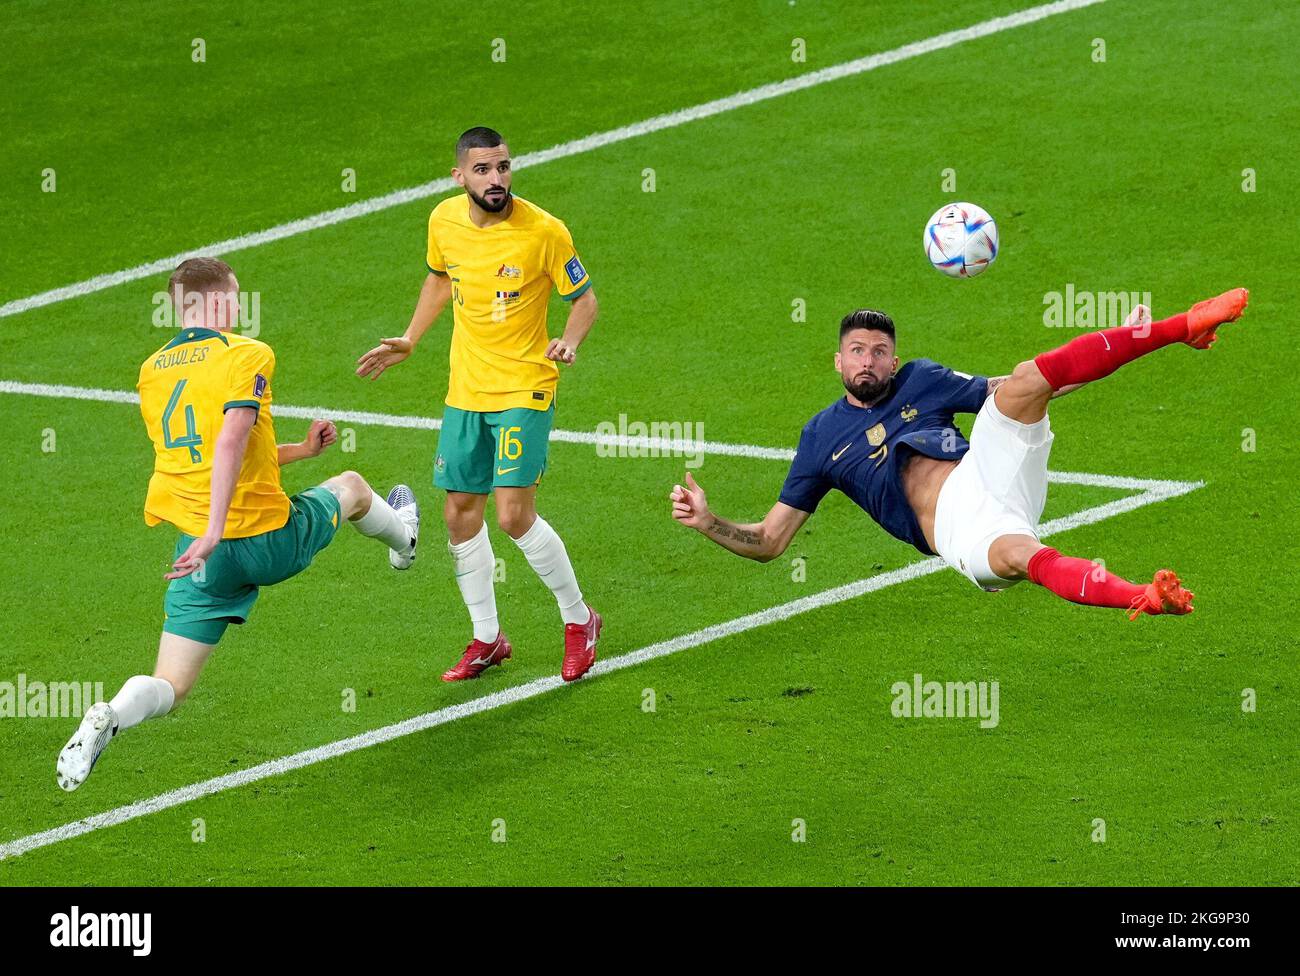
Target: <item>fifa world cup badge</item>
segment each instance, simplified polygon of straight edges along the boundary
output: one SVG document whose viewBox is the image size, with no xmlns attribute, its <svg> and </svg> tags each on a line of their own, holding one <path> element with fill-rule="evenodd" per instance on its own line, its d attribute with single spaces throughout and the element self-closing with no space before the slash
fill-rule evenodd
<svg viewBox="0 0 1300 976">
<path fill-rule="evenodd" d="M 867 438 L 869 443 L 872 447 L 878 447 L 883 443 L 886 437 L 886 433 L 883 424 L 878 423 L 866 431 Z"/>
</svg>

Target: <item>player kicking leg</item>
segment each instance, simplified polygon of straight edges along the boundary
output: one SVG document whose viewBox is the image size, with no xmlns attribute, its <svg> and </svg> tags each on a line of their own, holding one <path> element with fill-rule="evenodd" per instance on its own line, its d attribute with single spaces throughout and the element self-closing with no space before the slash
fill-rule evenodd
<svg viewBox="0 0 1300 976">
<path fill-rule="evenodd" d="M 347 471 L 295 496 L 289 522 L 279 530 L 248 538 L 223 540 L 206 558 L 194 559 L 182 534 L 165 601 L 166 617 L 153 676 L 138 675 L 128 679 L 111 701 L 92 705 L 59 755 L 56 766 L 58 786 L 67 791 L 75 790 L 86 780 L 106 746 L 117 734 L 146 720 L 164 716 L 178 707 L 194 686 L 210 654 L 230 622 L 244 622 L 261 586 L 280 582 L 304 570 L 316 554 L 333 540 L 340 516 L 362 535 L 378 539 L 389 548 L 390 563 L 397 569 L 409 567 L 414 558 L 419 528 L 418 508 L 408 486 L 396 485 L 385 502 L 358 473 Z"/>
<path fill-rule="evenodd" d="M 987 400 L 972 431 L 970 455 L 953 472 L 940 493 L 935 518 L 936 543 L 942 556 L 978 584 L 995 589 L 1027 578 L 1068 601 L 1084 605 L 1123 608 L 1131 616 L 1191 613 L 1193 596 L 1170 569 L 1161 569 L 1150 584 L 1134 584 L 1113 574 L 1094 561 L 1068 556 L 1040 543 L 1033 532 L 1045 500 L 1047 455 L 1052 438 L 1047 418 L 1047 405 L 1053 396 L 1109 375 L 1127 362 L 1176 342 L 1207 350 L 1216 339 L 1218 326 L 1235 321 L 1247 307 L 1248 291 L 1241 287 L 1194 305 L 1189 312 L 1153 323 L 1144 307 L 1122 327 L 1088 333 L 1016 367 Z M 1001 504 L 992 521 L 995 527 L 991 544 L 988 540 L 989 519 L 963 510 L 971 505 L 965 498 L 996 497 Z"/>
<path fill-rule="evenodd" d="M 280 486 L 282 465 L 317 456 L 338 438 L 332 422 L 314 420 L 303 443 L 277 444 L 272 414 L 275 354 L 265 342 L 231 331 L 239 316 L 239 285 L 231 266 L 216 258 L 199 257 L 184 260 L 169 280 L 169 294 L 181 326 L 175 337 L 143 361 L 139 373 L 140 410 L 156 456 L 143 511 L 146 524 L 170 523 L 180 531 L 164 603 L 165 618 L 155 674 L 132 677 L 109 703 L 93 705 L 57 759 L 57 782 L 66 791 L 79 787 L 108 743 L 119 731 L 168 712 L 187 695 L 229 623 L 244 623 L 262 586 L 278 583 L 304 570 L 334 536 L 342 518 L 363 535 L 377 538 L 390 549 L 390 565 L 403 570 L 414 561 L 420 514 L 408 487 L 400 485 L 382 500 L 356 472 L 345 472 L 290 499 Z"/>
</svg>

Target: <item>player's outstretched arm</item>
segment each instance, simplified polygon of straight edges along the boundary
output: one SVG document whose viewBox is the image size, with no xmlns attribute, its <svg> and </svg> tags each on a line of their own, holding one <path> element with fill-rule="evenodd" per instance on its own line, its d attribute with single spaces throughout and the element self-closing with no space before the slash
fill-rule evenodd
<svg viewBox="0 0 1300 976">
<path fill-rule="evenodd" d="M 379 345 L 358 358 L 356 374 L 363 378 L 377 379 L 386 369 L 408 358 L 417 343 L 441 313 L 452 294 L 452 286 L 449 277 L 429 272 L 423 284 L 409 325 L 403 336 L 383 339 Z"/>
<path fill-rule="evenodd" d="M 571 365 L 575 361 L 577 349 L 587 336 L 598 314 L 598 303 L 593 289 L 589 289 L 572 301 L 566 325 L 562 336 L 551 340 L 545 352 L 546 358 Z"/>
<path fill-rule="evenodd" d="M 222 540 L 230 504 L 242 464 L 249 436 L 258 416 L 257 410 L 250 407 L 231 407 L 225 414 L 222 428 L 214 448 L 210 490 L 210 506 L 208 524 L 203 535 L 195 539 L 181 556 L 173 563 L 173 571 L 165 575 L 165 579 L 174 579 L 188 575 L 198 569 Z"/>
<path fill-rule="evenodd" d="M 277 462 L 281 466 L 306 458 L 316 457 L 326 448 L 337 441 L 337 431 L 333 422 L 322 420 L 313 420 L 307 435 L 303 442 L 277 445 Z"/>
<path fill-rule="evenodd" d="M 670 495 L 673 505 L 673 516 L 679 523 L 695 529 L 712 541 L 734 553 L 756 561 L 766 562 L 776 558 L 784 552 L 795 534 L 808 518 L 810 513 L 777 502 L 760 523 L 739 524 L 715 515 L 709 510 L 705 494 L 688 470 L 686 486 L 676 485 Z"/>
</svg>

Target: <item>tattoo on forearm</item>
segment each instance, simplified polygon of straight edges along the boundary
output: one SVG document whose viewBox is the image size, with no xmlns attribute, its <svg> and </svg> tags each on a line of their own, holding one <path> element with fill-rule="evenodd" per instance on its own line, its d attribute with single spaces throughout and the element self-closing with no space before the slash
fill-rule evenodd
<svg viewBox="0 0 1300 976">
<path fill-rule="evenodd" d="M 1009 377 L 1004 376 L 1000 377 L 990 378 L 987 385 L 987 395 L 991 396 Z"/>
<path fill-rule="evenodd" d="M 726 525 L 720 520 L 715 520 L 710 529 L 711 533 L 721 538 L 731 539 L 749 545 L 759 545 L 761 541 L 760 533 L 737 526 Z"/>
</svg>

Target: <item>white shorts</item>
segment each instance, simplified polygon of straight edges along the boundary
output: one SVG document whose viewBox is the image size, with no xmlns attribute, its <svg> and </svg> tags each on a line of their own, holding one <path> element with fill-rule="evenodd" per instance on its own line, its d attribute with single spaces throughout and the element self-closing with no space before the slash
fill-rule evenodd
<svg viewBox="0 0 1300 976">
<path fill-rule="evenodd" d="M 1015 584 L 993 574 L 988 561 L 989 548 L 997 537 L 1009 534 L 1026 535 L 1037 538 L 1037 526 L 1046 501 L 1048 459 L 1053 438 L 1048 418 L 1026 425 L 1002 415 L 990 394 L 978 414 L 971 431 L 970 448 L 946 480 L 937 498 L 934 529 L 936 551 L 948 564 L 985 590 L 1000 590 Z"/>
</svg>

